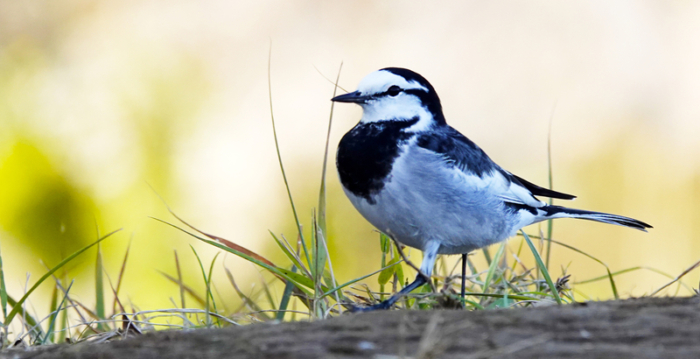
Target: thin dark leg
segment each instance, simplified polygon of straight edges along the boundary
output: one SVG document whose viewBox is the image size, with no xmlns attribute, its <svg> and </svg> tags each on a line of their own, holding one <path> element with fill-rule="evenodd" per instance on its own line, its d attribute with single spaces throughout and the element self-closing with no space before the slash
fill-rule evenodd
<svg viewBox="0 0 700 359">
<path fill-rule="evenodd" d="M 466 273 L 467 253 L 463 253 L 465 254 L 462 254 L 462 274 L 461 291 L 461 295 L 462 305 L 464 308 L 465 304 L 465 296 L 466 290 L 465 292 Z"/>
<path fill-rule="evenodd" d="M 391 308 L 396 302 L 401 297 L 409 293 L 427 282 L 426 278 L 419 273 L 414 281 L 405 287 L 399 292 L 392 296 L 386 300 L 375 305 L 367 307 L 356 307 L 351 310 L 353 312 L 362 312 L 378 310 L 383 310 Z"/>
</svg>

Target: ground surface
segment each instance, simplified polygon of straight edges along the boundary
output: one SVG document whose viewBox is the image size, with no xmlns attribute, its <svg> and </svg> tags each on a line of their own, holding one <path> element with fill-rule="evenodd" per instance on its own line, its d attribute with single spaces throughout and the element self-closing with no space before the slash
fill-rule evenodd
<svg viewBox="0 0 700 359">
<path fill-rule="evenodd" d="M 417 358 L 700 358 L 700 296 L 689 298 L 653 298 L 534 308 L 480 311 L 391 311 L 357 314 L 311 323 L 261 324 L 210 330 L 175 331 L 151 333 L 131 339 L 98 344 L 61 345 L 31 349 L 13 349 L 0 352 L 0 358 L 117 358 L 121 359 L 164 358 L 344 358 L 384 359 L 408 357 Z"/>
</svg>

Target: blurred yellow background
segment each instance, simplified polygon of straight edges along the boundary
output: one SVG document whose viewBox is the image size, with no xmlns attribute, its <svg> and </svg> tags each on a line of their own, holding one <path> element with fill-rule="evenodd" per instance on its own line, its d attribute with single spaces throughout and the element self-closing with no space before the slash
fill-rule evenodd
<svg viewBox="0 0 700 359">
<path fill-rule="evenodd" d="M 131 252 L 122 290 L 123 296 L 142 309 L 170 307 L 179 290 L 158 272 L 175 273 L 173 251 L 177 249 L 189 286 L 204 288 L 191 244 L 208 264 L 216 251 L 148 217 L 172 220 L 156 192 L 189 223 L 285 263 L 267 230 L 295 239 L 293 220 L 276 157 L 269 112 L 267 76 L 268 50 L 272 46 L 272 91 L 280 145 L 295 200 L 306 228 L 317 197 L 333 85 L 320 74 L 334 79 L 342 60 L 341 86 L 351 91 L 367 73 L 386 66 L 407 67 L 424 75 L 440 93 L 447 121 L 482 147 L 499 165 L 539 185 L 547 186 L 547 140 L 550 117 L 554 189 L 580 196 L 571 207 L 616 213 L 644 220 L 656 227 L 648 233 L 585 221 L 555 221 L 554 238 L 597 256 L 615 271 L 640 265 L 676 276 L 700 257 L 700 2 L 628 1 L 427 2 L 409 1 L 22 1 L 0 0 L 0 245 L 8 289 L 16 298 L 50 266 L 101 235 L 119 227 L 125 230 L 103 243 L 107 272 L 114 281 L 130 239 Z M 333 165 L 329 167 L 329 245 L 336 275 L 341 283 L 380 268 L 378 237 L 342 194 Z M 553 275 L 563 266 L 578 281 L 605 274 L 600 264 L 554 245 Z M 623 296 L 647 295 L 670 279 L 651 271 L 640 270 L 617 277 L 618 288 Z M 72 292 L 87 303 L 92 302 L 94 249 L 70 265 L 69 277 L 77 279 Z M 234 273 L 245 293 L 261 285 L 256 267 L 230 255 L 222 262 Z M 331 157 L 341 136 L 357 122 L 361 113 L 359 107 L 337 106 L 331 137 Z M 214 277 L 220 296 L 238 302 L 219 262 Z M 579 286 L 589 297 L 604 299 L 612 297 L 608 283 Z M 48 307 L 49 284 L 31 302 L 42 314 Z M 697 289 L 700 273 L 692 272 L 684 281 Z"/>
</svg>

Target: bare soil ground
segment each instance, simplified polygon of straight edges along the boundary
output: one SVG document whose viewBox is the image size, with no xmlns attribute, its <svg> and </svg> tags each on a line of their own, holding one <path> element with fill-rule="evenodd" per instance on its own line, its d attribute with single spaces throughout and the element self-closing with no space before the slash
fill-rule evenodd
<svg viewBox="0 0 700 359">
<path fill-rule="evenodd" d="M 0 351 L 0 358 L 114 358 L 125 359 L 158 358 L 359 358 L 367 359 L 418 358 L 700 358 L 700 296 L 687 298 L 650 298 L 519 309 L 476 311 L 447 310 L 443 311 L 390 311 L 346 315 L 323 321 L 274 324 L 259 324 L 221 329 L 155 332 L 134 338 L 97 344 L 87 343 Z"/>
</svg>

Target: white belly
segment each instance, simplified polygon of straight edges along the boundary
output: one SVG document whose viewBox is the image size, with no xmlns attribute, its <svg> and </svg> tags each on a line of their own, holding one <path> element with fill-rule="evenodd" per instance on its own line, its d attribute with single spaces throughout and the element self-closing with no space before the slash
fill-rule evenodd
<svg viewBox="0 0 700 359">
<path fill-rule="evenodd" d="M 359 212 L 371 223 L 380 230 L 403 244 L 422 250 L 425 242 L 431 239 L 441 242 L 439 254 L 454 254 L 465 253 L 503 240 L 513 235 L 519 228 L 519 218 L 506 210 L 502 199 L 495 196 L 488 186 L 484 187 L 483 182 L 478 183 L 458 169 L 445 167 L 436 154 L 418 147 L 409 146 L 410 150 L 403 152 L 394 164 L 390 177 L 383 188 L 372 197 L 374 204 L 345 190 L 346 194 Z"/>
</svg>

